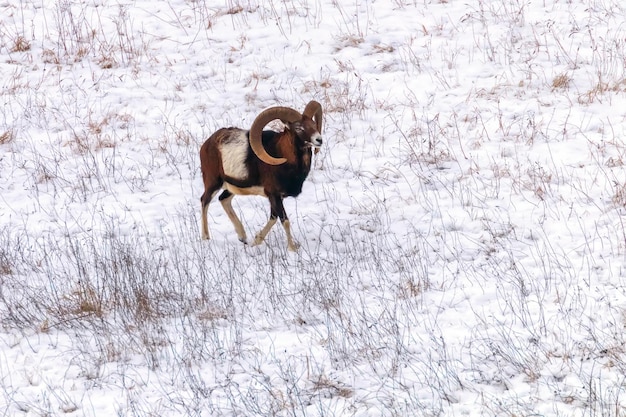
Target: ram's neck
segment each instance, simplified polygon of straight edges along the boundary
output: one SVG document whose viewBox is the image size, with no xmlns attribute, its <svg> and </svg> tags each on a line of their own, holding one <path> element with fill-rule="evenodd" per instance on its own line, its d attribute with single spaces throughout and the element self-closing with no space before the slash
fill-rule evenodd
<svg viewBox="0 0 626 417">
<path fill-rule="evenodd" d="M 281 133 L 279 133 L 276 139 L 276 148 L 278 153 L 277 157 L 282 157 L 287 159 L 287 164 L 293 165 L 298 164 L 298 152 L 296 148 L 295 149 L 294 139 L 290 131 L 286 130 Z"/>
<path fill-rule="evenodd" d="M 312 153 L 310 148 L 304 148 L 306 149 L 301 149 L 302 157 L 301 156 L 303 170 L 307 175 L 310 170 L 311 166 L 311 163 Z"/>
</svg>

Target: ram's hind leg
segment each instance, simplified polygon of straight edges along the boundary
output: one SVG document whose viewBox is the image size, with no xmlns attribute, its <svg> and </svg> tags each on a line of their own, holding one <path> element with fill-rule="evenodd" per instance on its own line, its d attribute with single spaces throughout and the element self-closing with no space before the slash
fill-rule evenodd
<svg viewBox="0 0 626 417">
<path fill-rule="evenodd" d="M 208 228 L 208 222 L 207 217 L 209 204 L 214 195 L 218 191 L 216 190 L 207 189 L 201 198 L 201 219 L 202 223 L 201 228 L 201 235 L 202 239 L 206 240 L 210 239 Z"/>
<path fill-rule="evenodd" d="M 207 218 L 209 205 L 212 199 L 222 186 L 223 182 L 221 180 L 212 178 L 203 173 L 204 192 L 201 198 L 201 219 L 202 223 L 201 230 L 201 237 L 206 240 L 210 239 L 208 227 L 208 222 Z"/>
<path fill-rule="evenodd" d="M 239 239 L 242 243 L 247 243 L 247 239 L 245 231 L 242 224 L 240 220 L 234 211 L 232 204 L 232 200 L 234 196 L 230 191 L 225 190 L 220 194 L 219 199 L 227 215 L 233 224 Z"/>
</svg>

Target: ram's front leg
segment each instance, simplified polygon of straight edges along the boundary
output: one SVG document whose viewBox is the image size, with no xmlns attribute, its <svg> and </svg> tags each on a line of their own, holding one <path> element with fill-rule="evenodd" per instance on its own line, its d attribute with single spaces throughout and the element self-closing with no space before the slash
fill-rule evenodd
<svg viewBox="0 0 626 417">
<path fill-rule="evenodd" d="M 253 245 L 254 246 L 261 244 L 264 241 L 267 234 L 269 232 L 276 222 L 276 217 L 270 217 L 270 218 L 266 224 L 261 231 L 259 231 L 255 237 L 255 239 Z"/>
<path fill-rule="evenodd" d="M 300 246 L 298 243 L 293 240 L 291 233 L 290 225 L 290 221 L 286 218 L 282 222 L 285 231 L 287 236 L 288 248 L 288 250 L 296 252 Z"/>
<path fill-rule="evenodd" d="M 291 251 L 295 251 L 298 249 L 299 245 L 295 243 L 291 235 L 290 225 L 289 220 L 284 209 L 283 201 L 282 197 L 274 195 L 269 196 L 271 210 L 270 217 L 267 223 L 261 231 L 255 237 L 254 245 L 257 245 L 263 242 L 266 236 L 279 218 L 286 232 L 288 248 Z"/>
</svg>

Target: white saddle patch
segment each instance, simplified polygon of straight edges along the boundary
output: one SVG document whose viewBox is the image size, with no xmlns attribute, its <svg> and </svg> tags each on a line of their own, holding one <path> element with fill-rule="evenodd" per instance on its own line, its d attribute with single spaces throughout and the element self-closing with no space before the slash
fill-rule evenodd
<svg viewBox="0 0 626 417">
<path fill-rule="evenodd" d="M 246 167 L 245 162 L 248 151 L 248 139 L 246 135 L 246 131 L 242 131 L 237 135 L 232 135 L 227 142 L 222 142 L 219 147 L 222 157 L 222 162 L 225 175 L 237 179 L 244 180 L 248 178 L 248 171 Z"/>
</svg>

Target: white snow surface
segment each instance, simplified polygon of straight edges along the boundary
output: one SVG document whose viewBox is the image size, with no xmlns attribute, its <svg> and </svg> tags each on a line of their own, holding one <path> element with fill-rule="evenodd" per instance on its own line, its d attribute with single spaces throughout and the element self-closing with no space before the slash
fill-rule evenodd
<svg viewBox="0 0 626 417">
<path fill-rule="evenodd" d="M 227 0 L 119 1 L 3 0 L 0 7 L 0 416 L 621 416 L 626 413 L 626 228 L 626 143 L 626 6 L 618 0 Z M 300 251 L 289 253 L 283 229 L 278 223 L 261 246 L 242 245 L 217 199 L 209 206 L 210 241 L 200 240 L 200 145 L 220 126 L 248 128 L 261 109 L 281 105 L 302 111 L 309 100 L 318 100 L 324 108 L 323 144 L 300 196 L 284 201 Z M 250 237 L 268 221 L 269 203 L 253 195 L 232 200 Z"/>
</svg>

